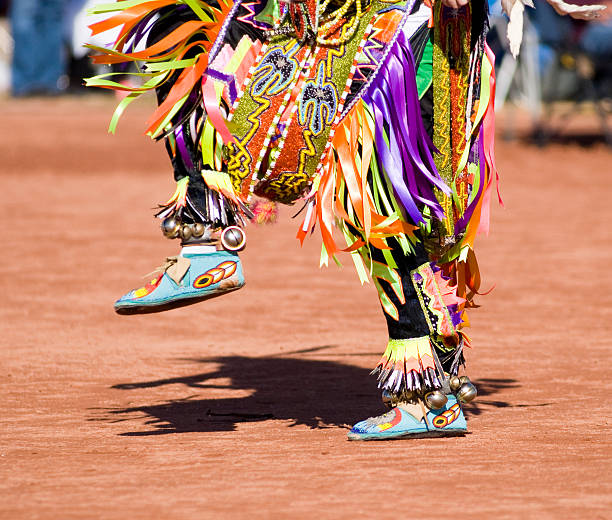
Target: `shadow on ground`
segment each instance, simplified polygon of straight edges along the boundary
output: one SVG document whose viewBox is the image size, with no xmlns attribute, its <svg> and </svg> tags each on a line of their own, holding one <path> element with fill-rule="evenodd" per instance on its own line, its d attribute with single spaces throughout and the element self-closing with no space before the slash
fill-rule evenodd
<svg viewBox="0 0 612 520">
<path fill-rule="evenodd" d="M 114 389 L 129 390 L 153 388 L 176 384 L 197 390 L 224 389 L 230 395 L 234 390 L 249 391 L 251 395 L 216 399 L 201 399 L 201 393 L 183 398 L 145 406 L 97 410 L 100 415 L 89 420 L 98 421 L 144 423 L 154 429 L 146 431 L 124 432 L 125 436 L 144 436 L 177 433 L 233 431 L 238 423 L 253 421 L 278 420 L 290 421 L 289 426 L 303 425 L 313 428 L 348 427 L 356 421 L 384 412 L 374 378 L 368 376 L 370 370 L 336 361 L 286 356 L 280 357 L 261 357 L 229 356 L 193 359 L 187 361 L 211 366 L 212 370 L 188 376 L 114 385 Z M 484 379 L 475 382 L 483 399 L 480 404 L 467 406 L 466 415 L 482 413 L 487 407 L 509 407 L 514 405 L 503 401 L 491 400 L 490 397 L 502 390 L 519 386 L 514 379 Z M 291 354 L 303 354 L 333 348 L 327 346 L 299 351 Z M 342 354 L 332 356 L 337 360 Z"/>
</svg>

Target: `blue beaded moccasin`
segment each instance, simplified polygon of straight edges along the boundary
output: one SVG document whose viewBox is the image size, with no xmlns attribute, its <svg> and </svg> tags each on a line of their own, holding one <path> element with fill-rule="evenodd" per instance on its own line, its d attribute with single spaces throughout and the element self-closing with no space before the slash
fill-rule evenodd
<svg viewBox="0 0 612 520">
<path fill-rule="evenodd" d="M 388 412 L 378 417 L 373 417 L 355 424 L 348 434 L 348 440 L 383 440 L 405 438 L 415 438 L 464 435 L 467 431 L 467 426 L 464 416 L 455 396 L 451 394 L 447 396 L 449 401 L 440 409 L 432 410 L 415 403 L 400 403 Z"/>
<path fill-rule="evenodd" d="M 225 251 L 216 251 L 201 253 L 195 253 L 196 248 L 185 247 L 180 256 L 168 258 L 165 264 L 159 268 L 158 273 L 147 285 L 138 289 L 131 291 L 115 302 L 114 308 L 117 313 L 122 315 L 151 313 L 163 311 L 192 304 L 230 292 L 240 289 L 245 283 L 240 260 L 237 254 Z"/>
</svg>

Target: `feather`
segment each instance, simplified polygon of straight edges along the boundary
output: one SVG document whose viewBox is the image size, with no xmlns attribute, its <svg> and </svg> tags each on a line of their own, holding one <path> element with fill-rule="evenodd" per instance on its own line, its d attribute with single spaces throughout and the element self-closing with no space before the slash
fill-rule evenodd
<svg viewBox="0 0 612 520">
<path fill-rule="evenodd" d="M 523 28 L 524 6 L 534 7 L 532 0 L 501 0 L 502 8 L 509 18 L 507 32 L 507 36 L 511 53 L 516 58 L 519 54 L 523 33 Z M 591 20 L 599 17 L 602 10 L 606 9 L 605 5 L 596 4 L 584 5 L 578 5 L 570 4 L 561 0 L 546 0 L 560 16 L 568 15 L 576 19 L 587 20 Z"/>
</svg>

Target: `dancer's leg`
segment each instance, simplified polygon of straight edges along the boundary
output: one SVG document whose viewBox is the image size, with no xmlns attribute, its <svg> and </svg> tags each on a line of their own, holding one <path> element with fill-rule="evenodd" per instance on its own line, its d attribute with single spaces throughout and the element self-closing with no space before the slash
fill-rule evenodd
<svg viewBox="0 0 612 520">
<path fill-rule="evenodd" d="M 475 99 L 481 99 L 483 90 L 475 90 L 474 79 L 480 71 L 484 44 L 485 5 L 475 0 L 473 9 L 465 7 L 454 15 L 437 4 L 433 30 L 424 25 L 412 35 L 410 43 L 415 59 L 415 70 L 423 126 L 438 149 L 436 167 L 444 179 L 457 193 L 436 193 L 444 212 L 444 218 L 432 218 L 416 232 L 409 249 L 395 238 L 386 240 L 391 251 L 370 248 L 368 255 L 389 329 L 389 344 L 375 370 L 385 403 L 391 408 L 390 412 L 355 424 L 348 437 L 354 440 L 384 439 L 409 436 L 456 435 L 466 431 L 466 423 L 459 404 L 474 399 L 476 390 L 467 378 L 457 378 L 458 365 L 462 364 L 465 337 L 461 331 L 464 298 L 457 296 L 457 282 L 465 271 L 465 260 L 459 260 L 460 253 L 474 255 L 471 249 L 473 234 L 465 230 L 478 225 L 469 222 L 470 211 L 469 200 L 477 194 L 467 172 L 485 172 L 481 138 L 465 141 L 465 131 L 470 115 L 475 113 Z M 458 287 L 462 295 L 466 294 L 462 280 Z M 441 267 L 454 277 L 452 281 L 444 275 Z"/>
<path fill-rule="evenodd" d="M 176 190 L 170 200 L 160 207 L 156 216 L 162 220 L 161 226 L 163 234 L 168 238 L 181 240 L 181 250 L 178 256 L 170 257 L 158 269 L 155 276 L 146 286 L 129 292 L 115 303 L 115 310 L 121 314 L 131 314 L 157 312 L 194 303 L 241 288 L 245 284 L 238 252 L 245 246 L 245 235 L 241 228 L 249 211 L 239 201 L 226 197 L 218 184 L 223 175 L 222 164 L 223 142 L 207 120 L 203 107 L 201 86 L 197 81 L 179 110 L 159 129 L 158 138 L 163 138 L 173 167 Z M 199 20 L 193 11 L 172 6 L 160 11 L 148 34 L 146 45 L 149 49 L 184 24 Z M 178 100 L 171 102 L 182 79 L 183 69 L 177 69 L 156 89 L 159 107 L 169 104 L 172 111 Z M 182 42 L 188 49 L 180 59 L 185 60 L 196 58 L 208 40 L 199 32 L 188 41 Z M 227 34 L 228 45 L 236 45 L 243 34 Z M 210 184 L 218 189 L 211 189 Z"/>
<path fill-rule="evenodd" d="M 378 385 L 383 394 L 383 402 L 392 410 L 380 416 L 371 418 L 356 424 L 348 435 L 350 440 L 373 440 L 411 436 L 456 435 L 465 432 L 466 424 L 456 397 L 451 393 L 450 382 L 452 376 L 456 376 L 458 367 L 462 360 L 463 339 L 456 329 L 459 319 L 456 296 L 452 288 L 436 266 L 428 261 L 428 256 L 422 244 L 417 242 L 412 253 L 406 256 L 395 247 L 392 251 L 398 267 L 394 269 L 388 267 L 387 275 L 378 279 L 377 285 L 388 327 L 389 337 L 387 348 L 373 374 L 378 377 Z M 383 264 L 384 258 L 378 258 L 375 262 Z"/>
</svg>

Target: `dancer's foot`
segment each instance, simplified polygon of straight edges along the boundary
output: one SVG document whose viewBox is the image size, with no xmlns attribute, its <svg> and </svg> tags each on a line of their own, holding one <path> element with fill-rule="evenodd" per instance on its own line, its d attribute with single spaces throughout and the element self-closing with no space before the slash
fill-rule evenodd
<svg viewBox="0 0 612 520">
<path fill-rule="evenodd" d="M 192 304 L 239 289 L 244 286 L 245 282 L 239 257 L 232 252 L 211 250 L 211 245 L 201 247 L 184 247 L 180 256 L 168 258 L 165 264 L 159 269 L 159 273 L 144 287 L 131 291 L 115 302 L 114 309 L 119 314 L 138 314 L 159 312 Z"/>
<path fill-rule="evenodd" d="M 355 424 L 348 434 L 348 440 L 382 440 L 404 438 L 416 438 L 442 436 L 453 436 L 466 434 L 467 428 L 465 418 L 455 396 L 451 394 L 447 396 L 449 401 L 441 408 L 437 410 L 431 410 L 421 403 L 400 403 L 388 412 L 378 417 L 373 417 Z"/>
</svg>

